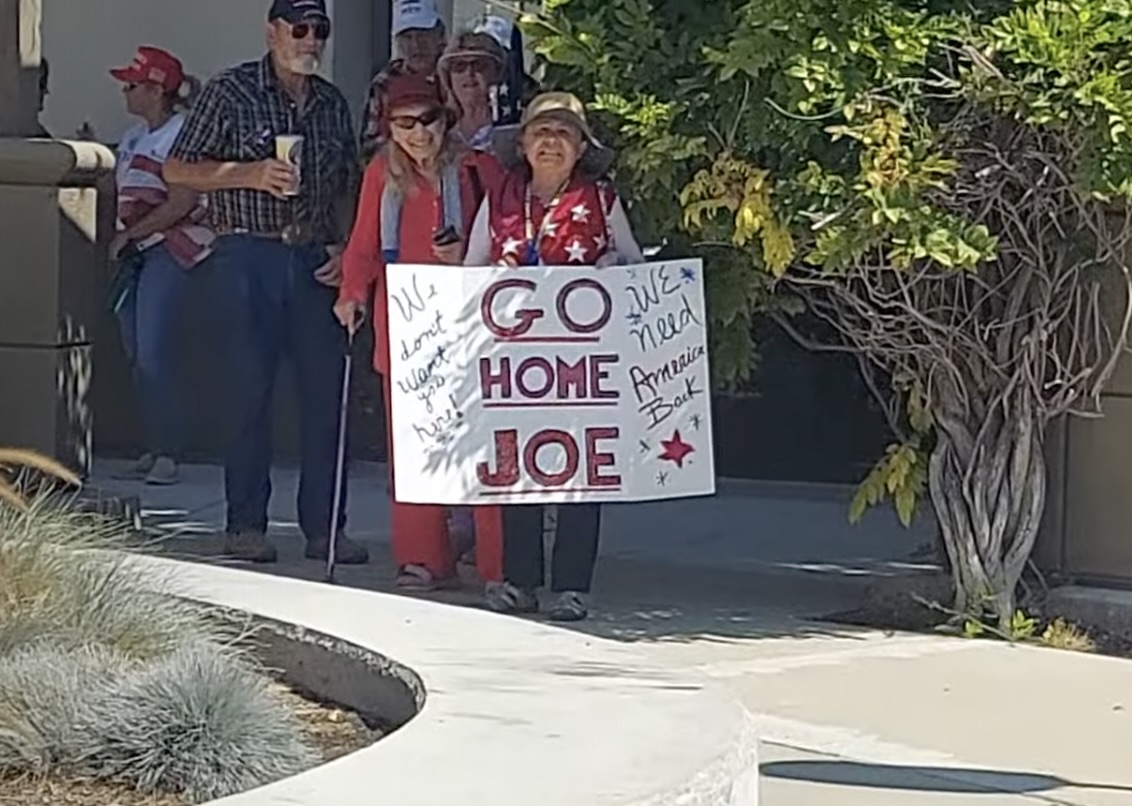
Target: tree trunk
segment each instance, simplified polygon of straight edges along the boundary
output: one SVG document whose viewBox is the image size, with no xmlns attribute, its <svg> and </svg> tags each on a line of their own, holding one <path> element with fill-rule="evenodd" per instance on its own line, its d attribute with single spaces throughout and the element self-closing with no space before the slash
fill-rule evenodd
<svg viewBox="0 0 1132 806">
<path fill-rule="evenodd" d="M 937 443 L 929 463 L 929 490 L 947 553 L 956 592 L 955 610 L 990 624 L 1009 635 L 1015 609 L 1017 585 L 1036 541 L 1045 500 L 1046 480 L 1042 427 L 1024 400 L 1021 405 L 995 406 L 982 422 L 968 422 L 940 415 Z"/>
</svg>

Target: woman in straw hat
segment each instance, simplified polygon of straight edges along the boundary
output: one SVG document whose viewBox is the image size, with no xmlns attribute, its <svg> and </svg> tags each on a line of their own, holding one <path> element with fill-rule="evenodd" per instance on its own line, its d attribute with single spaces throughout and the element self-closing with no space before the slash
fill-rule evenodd
<svg viewBox="0 0 1132 806">
<path fill-rule="evenodd" d="M 436 77 L 400 72 L 387 77 L 380 89 L 384 146 L 366 169 L 354 227 L 343 256 L 343 276 L 335 314 L 344 327 L 355 332 L 362 311 L 372 302 L 376 369 L 382 377 L 387 407 L 391 390 L 385 270 L 390 263 L 461 264 L 472 219 L 485 194 L 497 188 L 501 177 L 495 159 L 466 149 L 453 132 L 454 114 L 446 107 Z M 454 584 L 458 577 L 448 536 L 445 506 L 404 504 L 392 502 L 392 549 L 398 570 L 397 585 L 406 589 L 429 590 Z M 477 563 L 485 580 L 501 577 L 500 539 L 497 532 L 492 540 L 481 531 Z M 387 433 L 391 460 L 395 456 L 388 416 Z"/>
<path fill-rule="evenodd" d="M 496 129 L 494 152 L 510 171 L 500 186 L 488 193 L 472 227 L 465 264 L 525 266 L 547 265 L 593 267 L 644 261 L 617 194 L 605 177 L 614 156 L 593 134 L 580 99 L 568 93 L 552 92 L 537 96 L 525 110 L 519 126 Z M 561 621 L 577 621 L 589 615 L 587 602 L 597 555 L 601 513 L 598 502 L 560 505 L 551 568 L 549 617 Z M 543 508 L 538 505 L 508 505 L 493 510 L 476 523 L 486 529 L 486 517 L 499 517 L 503 538 L 503 582 L 488 583 L 488 606 L 499 612 L 533 612 L 539 608 L 537 590 L 543 586 Z"/>
<path fill-rule="evenodd" d="M 457 115 L 456 130 L 470 148 L 480 150 L 490 149 L 495 120 L 492 102 L 493 91 L 502 81 L 505 62 L 504 50 L 490 34 L 470 32 L 458 35 L 450 43 L 438 62 L 438 76 L 449 105 Z"/>
</svg>

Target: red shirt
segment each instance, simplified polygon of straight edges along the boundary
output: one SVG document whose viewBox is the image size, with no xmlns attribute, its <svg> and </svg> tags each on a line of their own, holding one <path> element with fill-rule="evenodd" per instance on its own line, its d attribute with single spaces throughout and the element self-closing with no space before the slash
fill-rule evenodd
<svg viewBox="0 0 1132 806">
<path fill-rule="evenodd" d="M 372 160 L 365 173 L 354 226 L 342 258 L 343 277 L 339 293 L 339 299 L 366 302 L 369 286 L 374 285 L 371 308 L 375 335 L 374 365 L 379 373 L 387 373 L 389 367 L 388 318 L 385 277 L 386 265 L 381 250 L 381 201 L 386 180 L 386 160 L 383 154 Z M 422 179 L 415 192 L 404 197 L 401 220 L 399 262 L 434 265 L 433 238 L 441 217 L 442 201 L 438 190 Z M 462 234 L 466 240 L 479 205 L 469 168 L 475 167 L 483 194 L 494 193 L 502 182 L 503 171 L 494 158 L 482 152 L 468 152 L 464 157 L 460 176 L 463 225 Z"/>
</svg>

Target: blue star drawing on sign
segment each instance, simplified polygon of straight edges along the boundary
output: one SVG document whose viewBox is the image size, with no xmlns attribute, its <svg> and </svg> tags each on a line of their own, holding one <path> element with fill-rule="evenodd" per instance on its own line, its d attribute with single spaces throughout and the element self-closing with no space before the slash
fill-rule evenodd
<svg viewBox="0 0 1132 806">
<path fill-rule="evenodd" d="M 691 417 L 691 423 L 695 431 L 700 431 L 702 423 L 702 419 L 700 415 L 696 414 Z"/>
<path fill-rule="evenodd" d="M 662 471 L 658 472 L 656 481 L 658 486 L 664 487 L 667 483 L 668 477 L 668 473 Z"/>
<path fill-rule="evenodd" d="M 635 311 L 636 310 L 631 310 L 627 316 L 627 318 L 634 327 L 640 325 L 642 318 L 641 314 Z"/>
<path fill-rule="evenodd" d="M 688 267 L 683 267 L 681 270 L 681 276 L 685 283 L 689 284 L 694 282 L 696 278 L 696 274 L 694 270 Z"/>
</svg>

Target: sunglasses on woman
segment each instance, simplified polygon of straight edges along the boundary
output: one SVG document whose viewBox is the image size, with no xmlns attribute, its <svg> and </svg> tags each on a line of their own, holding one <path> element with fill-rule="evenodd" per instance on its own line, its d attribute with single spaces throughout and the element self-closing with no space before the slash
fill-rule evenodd
<svg viewBox="0 0 1132 806">
<path fill-rule="evenodd" d="M 436 107 L 420 115 L 392 115 L 389 122 L 395 127 L 402 130 L 409 131 L 415 129 L 417 125 L 425 127 L 431 126 L 441 118 L 444 113 L 442 108 Z"/>
<path fill-rule="evenodd" d="M 314 23 L 302 23 L 291 25 L 291 35 L 296 40 L 303 40 L 313 31 L 314 35 L 317 40 L 323 41 L 328 40 L 331 34 L 331 23 L 327 20 L 320 20 Z"/>
<path fill-rule="evenodd" d="M 451 60 L 450 65 L 451 72 L 455 74 L 463 74 L 469 72 L 474 72 L 481 75 L 486 75 L 490 70 L 492 64 L 489 60 L 481 58 L 458 58 Z"/>
</svg>

